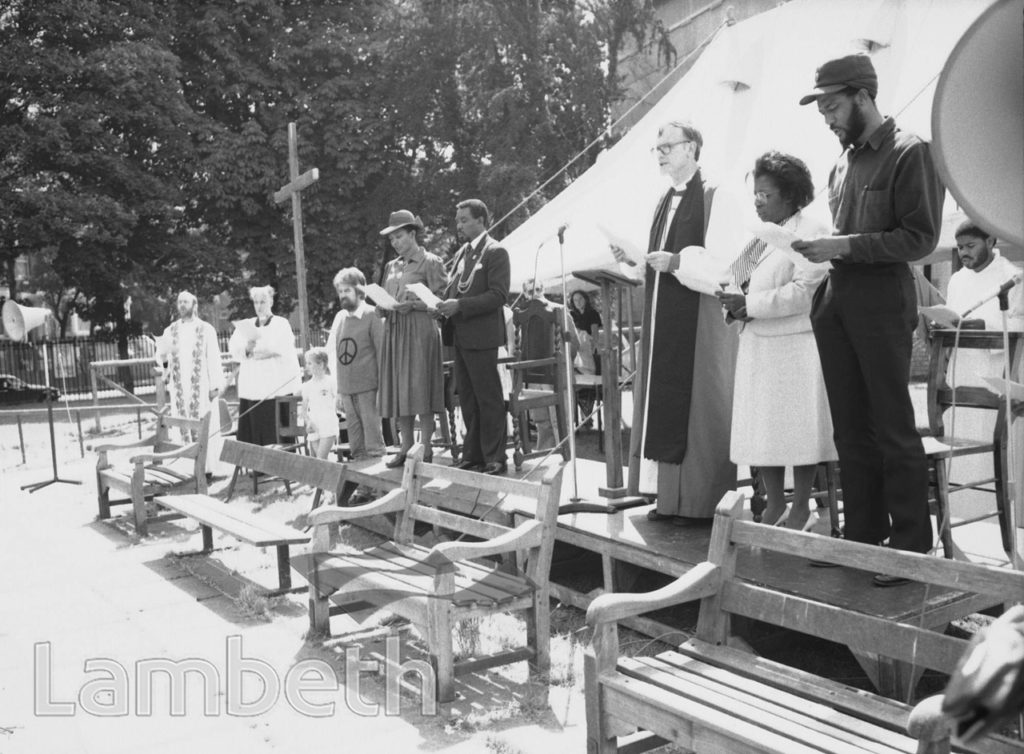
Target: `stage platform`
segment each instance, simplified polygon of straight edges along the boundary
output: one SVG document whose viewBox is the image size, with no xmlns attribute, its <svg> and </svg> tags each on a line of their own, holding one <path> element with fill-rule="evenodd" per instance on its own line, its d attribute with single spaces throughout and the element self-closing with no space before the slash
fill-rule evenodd
<svg viewBox="0 0 1024 754">
<path fill-rule="evenodd" d="M 816 568 L 805 559 L 744 548 L 739 554 L 737 568 L 740 577 L 753 583 L 898 622 L 907 622 L 941 631 L 953 620 L 997 606 L 999 602 L 991 597 L 914 584 L 882 589 L 872 585 L 872 573 L 849 568 Z M 631 583 L 620 584 L 624 563 L 676 578 L 707 557 L 711 526 L 679 527 L 667 522 L 650 522 L 646 516 L 652 504 L 609 513 L 570 513 L 559 516 L 556 541 L 596 554 L 601 560 L 601 587 L 584 592 L 563 582 L 555 564 L 552 576 L 554 596 L 566 603 L 585 610 L 594 597 L 605 591 L 620 591 Z M 534 516 L 527 501 L 516 497 L 473 493 L 456 485 L 429 483 L 422 488 L 425 499 L 447 508 L 479 515 L 483 509 L 492 518 L 506 521 Z M 896 698 L 907 698 L 919 675 L 915 669 L 876 655 L 857 654 L 857 660 L 880 692 Z M 562 487 L 563 505 L 580 501 L 600 501 L 596 492 L 606 478 L 602 461 L 577 460 L 578 482 L 573 484 L 571 465 L 567 470 Z M 351 479 L 386 491 L 400 485 L 401 469 L 387 469 L 381 460 L 349 464 Z M 682 641 L 689 636 L 678 628 L 644 616 L 626 621 L 623 625 L 670 643 Z M 509 477 L 541 478 L 546 467 L 562 459 L 549 459 L 542 465 L 526 464 L 521 473 L 510 472 Z M 825 510 L 817 528 L 823 536 L 829 535 Z M 435 460 L 445 465 L 450 462 L 435 455 Z M 383 533 L 382 521 L 375 528 Z M 744 627 L 735 627 L 742 636 Z"/>
</svg>

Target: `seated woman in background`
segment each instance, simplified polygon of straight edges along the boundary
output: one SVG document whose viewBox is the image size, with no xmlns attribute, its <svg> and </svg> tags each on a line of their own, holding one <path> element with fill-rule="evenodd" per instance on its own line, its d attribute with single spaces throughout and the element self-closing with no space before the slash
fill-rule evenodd
<svg viewBox="0 0 1024 754">
<path fill-rule="evenodd" d="M 251 287 L 249 291 L 256 317 L 242 321 L 232 334 L 228 346 L 229 353 L 239 365 L 237 388 L 239 400 L 237 440 L 260 445 L 274 444 L 277 439 L 275 412 L 276 397 L 297 394 L 301 384 L 300 371 L 294 336 L 287 319 L 272 314 L 271 309 L 275 292 L 272 286 Z M 282 406 L 282 414 L 288 407 Z M 281 420 L 287 422 L 287 414 Z"/>
<path fill-rule="evenodd" d="M 778 523 L 786 509 L 784 485 L 785 467 L 793 466 L 794 486 L 793 503 L 786 522 L 790 528 L 802 529 L 810 518 L 809 501 L 817 464 L 837 459 L 831 420 L 818 353 L 809 318 L 812 297 L 830 266 L 794 260 L 794 256 L 753 236 L 732 266 L 733 284 L 718 296 L 727 312 L 727 319 L 741 328 L 736 365 L 730 457 L 734 463 L 758 467 L 767 490 L 767 507 L 761 520 L 769 524 Z M 762 221 L 779 225 L 804 239 L 830 234 L 829 227 L 800 213 L 814 197 L 812 178 L 805 164 L 798 158 L 777 152 L 767 152 L 756 160 L 753 173 L 755 210 Z"/>
<path fill-rule="evenodd" d="M 589 295 L 580 289 L 571 294 L 569 311 L 580 339 L 580 356 L 583 363 L 582 368 L 583 373 L 601 374 L 600 356 L 597 350 L 597 331 L 602 325 L 600 314 L 592 306 Z"/>
<path fill-rule="evenodd" d="M 597 333 L 602 324 L 601 316 L 592 305 L 588 294 L 580 289 L 571 294 L 569 310 L 579 338 L 579 352 L 576 360 L 578 371 L 583 374 L 601 375 L 601 363 L 597 345 Z M 577 405 L 584 424 L 589 427 L 592 423 L 591 415 L 597 395 L 597 388 L 590 387 L 577 390 Z"/>
</svg>

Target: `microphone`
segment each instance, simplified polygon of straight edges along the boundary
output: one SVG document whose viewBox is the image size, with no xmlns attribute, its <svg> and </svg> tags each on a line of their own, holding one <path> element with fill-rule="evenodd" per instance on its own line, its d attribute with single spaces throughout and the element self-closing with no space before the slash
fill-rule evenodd
<svg viewBox="0 0 1024 754">
<path fill-rule="evenodd" d="M 554 233 L 545 237 L 538 245 L 538 250 L 554 238 L 557 237 L 560 244 L 564 244 L 564 234 L 566 230 L 571 224 L 567 221 L 561 224 Z"/>
<path fill-rule="evenodd" d="M 1024 274 L 1018 274 L 1007 281 L 1000 287 L 996 295 L 999 296 L 1009 292 L 1010 289 L 1024 280 Z"/>
<path fill-rule="evenodd" d="M 996 292 L 980 300 L 964 312 L 960 318 L 965 318 L 970 314 L 992 299 L 1005 295 L 1011 289 L 1018 284 L 1024 279 L 1024 274 L 1017 274 L 1002 284 Z"/>
</svg>

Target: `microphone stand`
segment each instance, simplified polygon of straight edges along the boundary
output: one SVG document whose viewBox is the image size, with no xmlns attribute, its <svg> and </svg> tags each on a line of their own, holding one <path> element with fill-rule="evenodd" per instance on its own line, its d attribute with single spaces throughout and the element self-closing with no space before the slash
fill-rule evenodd
<svg viewBox="0 0 1024 754">
<path fill-rule="evenodd" d="M 562 346 L 565 365 L 566 389 L 564 399 L 565 405 L 569 452 L 573 470 L 573 495 L 569 500 L 574 503 L 581 500 L 578 487 L 577 457 L 575 435 L 575 392 L 573 388 L 573 364 L 571 354 L 571 344 L 566 337 L 568 330 L 568 303 L 564 258 L 564 235 L 567 225 L 561 225 L 557 232 L 559 247 L 561 275 L 561 288 L 563 304 L 562 309 Z"/>
<path fill-rule="evenodd" d="M 1007 553 L 1012 568 L 1016 570 L 1024 570 L 1024 564 L 1018 551 L 1018 542 L 1014 466 L 1018 457 L 1015 451 L 1015 439 L 1012 426 L 1014 418 L 1012 407 L 1008 324 L 1009 294 L 1010 286 L 1003 285 L 997 294 L 1001 313 L 1003 348 L 1005 418 L 1007 449 L 1005 469 L 1005 479 L 1006 521 L 1009 532 L 1008 542 L 1009 548 Z"/>
<path fill-rule="evenodd" d="M 1016 570 L 1024 570 L 1024 562 L 1018 552 L 1016 502 L 1014 472 L 1014 465 L 1016 457 L 1015 440 L 1012 429 L 1013 418 L 1011 387 L 1011 366 L 1009 352 L 1008 313 L 1009 305 L 1009 292 L 1018 282 L 1019 275 L 1003 283 L 996 292 L 979 301 L 964 312 L 960 319 L 965 318 L 992 299 L 998 299 L 1001 314 L 1003 349 L 1003 369 L 1005 424 L 1007 441 L 1005 471 L 1005 499 L 1007 503 L 1004 513 L 1008 532 L 1005 541 L 1008 547 L 1006 552 L 1012 568 Z"/>
<path fill-rule="evenodd" d="M 47 411 L 53 475 L 51 479 L 20 486 L 22 490 L 28 489 L 30 494 L 52 484 L 59 483 L 81 485 L 80 481 L 64 479 L 59 477 L 58 473 L 56 455 L 54 418 L 53 413 L 53 397 L 51 386 L 48 353 L 48 342 L 43 342 L 43 348 Z"/>
</svg>

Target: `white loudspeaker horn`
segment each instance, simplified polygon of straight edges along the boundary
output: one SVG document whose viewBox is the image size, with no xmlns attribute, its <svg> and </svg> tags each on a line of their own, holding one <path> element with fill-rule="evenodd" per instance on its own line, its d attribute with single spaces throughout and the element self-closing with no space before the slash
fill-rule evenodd
<svg viewBox="0 0 1024 754">
<path fill-rule="evenodd" d="M 970 26 L 955 46 L 941 72 L 932 106 L 933 149 L 938 170 L 947 188 L 969 217 L 994 236 L 1024 246 L 1024 61 L 1024 0 L 996 0 Z"/>
<path fill-rule="evenodd" d="M 24 307 L 11 299 L 4 303 L 2 311 L 2 318 L 4 329 L 10 338 L 15 341 L 21 341 L 25 339 L 28 332 L 44 324 L 47 317 L 52 314 L 47 308 Z"/>
</svg>

